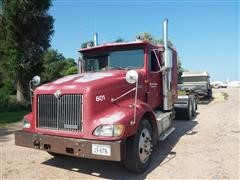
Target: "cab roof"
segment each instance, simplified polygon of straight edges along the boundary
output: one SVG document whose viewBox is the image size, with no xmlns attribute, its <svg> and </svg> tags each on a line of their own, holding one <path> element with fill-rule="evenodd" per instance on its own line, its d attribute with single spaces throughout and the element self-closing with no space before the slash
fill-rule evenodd
<svg viewBox="0 0 240 180">
<path fill-rule="evenodd" d="M 119 47 L 120 48 L 126 48 L 143 47 L 148 47 L 146 46 L 153 48 L 159 48 L 164 46 L 160 45 L 156 45 L 147 40 L 136 40 L 138 41 L 124 42 L 109 43 L 99 44 L 101 45 L 85 48 L 80 49 L 79 52 L 95 51 L 96 50 L 110 49 L 114 48 L 114 49 Z"/>
</svg>

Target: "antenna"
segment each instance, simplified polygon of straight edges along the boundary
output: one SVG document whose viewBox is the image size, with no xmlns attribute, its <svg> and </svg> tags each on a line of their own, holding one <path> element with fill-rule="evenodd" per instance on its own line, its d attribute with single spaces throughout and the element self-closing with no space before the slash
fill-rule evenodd
<svg viewBox="0 0 240 180">
<path fill-rule="evenodd" d="M 96 30 L 96 18 L 94 18 L 94 46 L 98 46 L 98 34 Z"/>
<path fill-rule="evenodd" d="M 94 32 L 97 32 L 96 23 L 96 17 L 94 17 Z"/>
</svg>

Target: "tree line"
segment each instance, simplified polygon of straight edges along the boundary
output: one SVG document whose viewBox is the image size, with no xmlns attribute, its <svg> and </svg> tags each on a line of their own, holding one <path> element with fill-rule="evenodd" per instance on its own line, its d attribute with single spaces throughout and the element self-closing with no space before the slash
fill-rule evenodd
<svg viewBox="0 0 240 180">
<path fill-rule="evenodd" d="M 54 32 L 53 24 L 55 19 L 47 13 L 51 5 L 51 0 L 44 0 L 18 1 L 0 0 L 0 95 L 0 99 L 7 98 L 6 94 L 16 93 L 16 100 L 21 104 L 25 104 L 29 102 L 29 96 L 28 83 L 35 74 L 41 75 L 43 82 L 47 82 L 68 74 L 77 73 L 77 67 L 74 59 L 66 58 L 60 53 L 53 49 L 50 49 L 50 42 Z"/>
<path fill-rule="evenodd" d="M 65 57 L 55 49 L 51 49 L 50 42 L 54 32 L 54 19 L 48 12 L 51 5 L 51 0 L 44 0 L 18 1 L 0 0 L 0 105 L 4 98 L 7 99 L 12 93 L 12 95 L 16 94 L 16 101 L 21 104 L 27 104 L 29 101 L 29 93 L 28 84 L 34 75 L 40 75 L 43 83 L 52 81 L 66 75 L 73 74 L 78 72 L 77 65 L 74 59 Z M 155 43 L 162 44 L 162 40 L 154 38 L 151 34 L 146 32 L 141 34 L 141 37 Z M 84 48 L 89 44 L 93 44 L 93 40 L 88 42 L 82 43 L 81 47 Z M 123 38 L 119 37 L 113 42 L 126 42 Z M 181 73 L 182 69 L 180 61 L 179 62 L 179 72 Z M 173 46 L 172 42 L 169 43 Z"/>
</svg>

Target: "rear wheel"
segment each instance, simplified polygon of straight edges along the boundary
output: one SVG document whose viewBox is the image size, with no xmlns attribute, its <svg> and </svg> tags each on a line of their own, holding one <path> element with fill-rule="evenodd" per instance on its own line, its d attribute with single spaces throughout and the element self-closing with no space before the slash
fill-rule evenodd
<svg viewBox="0 0 240 180">
<path fill-rule="evenodd" d="M 195 107 L 193 107 L 193 98 L 190 96 L 189 95 L 188 102 L 188 108 L 185 110 L 184 115 L 184 119 L 189 120 L 191 120 L 193 118 L 195 110 Z"/>
<path fill-rule="evenodd" d="M 126 143 L 126 155 L 124 159 L 124 164 L 126 168 L 134 172 L 140 173 L 147 169 L 148 166 L 151 160 L 151 155 L 153 143 L 152 138 L 153 134 L 151 125 L 148 120 L 144 119 L 143 119 L 140 124 L 136 135 L 128 139 Z"/>
<path fill-rule="evenodd" d="M 192 108 L 193 106 L 192 111 L 192 116 L 195 117 L 196 115 L 197 106 L 197 102 L 195 96 L 192 96 Z"/>
</svg>

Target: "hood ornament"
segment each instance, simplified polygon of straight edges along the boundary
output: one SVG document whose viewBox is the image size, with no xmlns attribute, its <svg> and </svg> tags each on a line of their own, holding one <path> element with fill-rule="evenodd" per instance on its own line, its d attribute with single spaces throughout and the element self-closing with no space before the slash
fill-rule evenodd
<svg viewBox="0 0 240 180">
<path fill-rule="evenodd" d="M 61 95 L 61 91 L 59 90 L 57 90 L 54 94 L 54 96 L 58 99 L 59 99 Z"/>
</svg>

